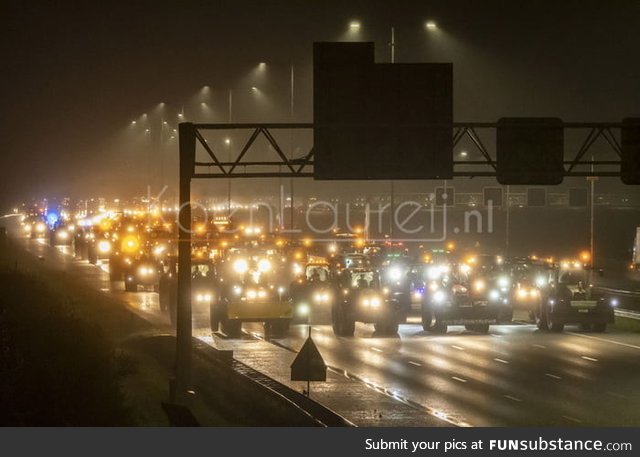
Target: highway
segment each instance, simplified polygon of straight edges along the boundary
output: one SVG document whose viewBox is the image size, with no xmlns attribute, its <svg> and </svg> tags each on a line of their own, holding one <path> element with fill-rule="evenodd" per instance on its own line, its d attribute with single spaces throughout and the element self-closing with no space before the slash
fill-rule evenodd
<svg viewBox="0 0 640 457">
<path fill-rule="evenodd" d="M 581 332 L 570 326 L 561 334 L 541 333 L 531 324 L 492 326 L 489 335 L 475 334 L 453 326 L 446 335 L 434 335 L 423 331 L 418 324 L 401 325 L 398 337 L 375 337 L 372 326 L 358 324 L 354 338 L 336 338 L 325 316 L 314 317 L 313 337 L 332 372 L 390 397 L 397 402 L 427 413 L 443 415 L 449 424 L 467 426 L 640 426 L 640 336 L 613 329 L 603 334 Z M 302 384 L 288 382 L 288 366 L 307 336 L 307 326 L 292 326 L 286 337 L 270 342 L 262 340 L 262 326 L 257 324 L 245 324 L 243 338 L 239 340 L 226 339 L 223 335 L 210 335 L 207 314 L 194 312 L 194 335 L 219 347 L 232 348 L 236 358 L 282 382 L 300 389 Z M 124 292 L 121 283 L 109 283 L 107 265 L 93 266 L 84 261 L 75 259 L 69 247 L 50 248 L 45 241 L 22 238 L 21 242 L 30 253 L 41 257 L 51 266 L 62 269 L 124 302 L 134 311 L 158 327 L 169 330 L 168 318 L 159 310 L 158 295 L 152 292 Z M 331 386 L 317 386 L 321 399 L 331 397 Z M 400 425 L 391 414 L 378 424 L 389 426 Z M 362 411 L 367 408 L 366 399 L 362 398 Z"/>
</svg>

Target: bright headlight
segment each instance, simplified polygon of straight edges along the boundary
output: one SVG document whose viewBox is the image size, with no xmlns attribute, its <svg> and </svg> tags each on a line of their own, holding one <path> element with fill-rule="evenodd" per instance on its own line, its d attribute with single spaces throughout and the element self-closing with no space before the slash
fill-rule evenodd
<svg viewBox="0 0 640 457">
<path fill-rule="evenodd" d="M 439 287 L 438 283 L 434 282 L 431 282 L 429 285 L 429 290 L 432 292 L 438 291 Z"/>
<path fill-rule="evenodd" d="M 250 299 L 255 299 L 257 296 L 258 295 L 256 291 L 254 290 L 248 290 L 246 293 L 246 297 Z"/>
<path fill-rule="evenodd" d="M 495 301 L 499 299 L 500 297 L 500 293 L 496 290 L 494 289 L 489 292 L 489 299 L 493 301 Z"/>
<path fill-rule="evenodd" d="M 238 259 L 233 263 L 233 268 L 236 273 L 243 274 L 247 272 L 249 267 L 247 260 L 243 259 Z"/>
<path fill-rule="evenodd" d="M 57 237 L 61 240 L 67 240 L 69 237 L 69 233 L 65 230 L 58 230 L 56 234 Z"/>
<path fill-rule="evenodd" d="M 370 305 L 372 308 L 376 308 L 380 306 L 381 305 L 381 301 L 379 297 L 372 297 L 370 300 Z"/>
<path fill-rule="evenodd" d="M 545 284 L 545 278 L 541 276 L 537 276 L 539 277 L 536 277 L 535 282 L 536 286 L 541 287 L 543 287 Z"/>
<path fill-rule="evenodd" d="M 23 226 L 25 232 L 31 232 L 32 228 L 32 225 L 30 224 L 25 224 L 24 227 Z"/>
<path fill-rule="evenodd" d="M 263 273 L 269 271 L 271 268 L 271 262 L 267 259 L 261 259 L 258 263 L 258 270 Z"/>
<path fill-rule="evenodd" d="M 439 290 L 433 294 L 433 298 L 434 302 L 440 304 L 445 302 L 447 298 L 445 291 Z"/>
<path fill-rule="evenodd" d="M 236 295 L 240 295 L 242 292 L 242 288 L 239 286 L 234 286 L 233 289 L 234 294 Z"/>
<path fill-rule="evenodd" d="M 509 278 L 505 276 L 502 276 L 498 278 L 498 286 L 504 288 L 509 287 L 510 283 L 510 279 Z"/>
<path fill-rule="evenodd" d="M 325 303 L 329 301 L 329 294 L 325 292 L 318 292 L 314 294 L 313 299 L 315 303 Z"/>
<path fill-rule="evenodd" d="M 527 289 L 522 288 L 518 290 L 517 294 L 518 298 L 525 299 L 529 294 L 527 290 Z"/>
<path fill-rule="evenodd" d="M 414 299 L 419 300 L 422 298 L 422 293 L 419 291 L 414 291 L 413 294 Z"/>
<path fill-rule="evenodd" d="M 402 276 L 402 272 L 400 268 L 396 267 L 394 267 L 389 270 L 388 274 L 390 279 L 394 281 L 396 281 L 400 280 Z"/>
<path fill-rule="evenodd" d="M 611 299 L 610 303 L 612 307 L 617 307 L 619 303 L 618 299 L 614 298 L 612 299 Z"/>
<path fill-rule="evenodd" d="M 430 266 L 427 270 L 427 274 L 429 279 L 434 280 L 438 279 L 441 275 L 442 271 L 440 266 Z"/>
<path fill-rule="evenodd" d="M 109 252 L 111 249 L 111 244 L 109 241 L 105 240 L 101 240 L 98 244 L 98 250 L 99 252 L 104 254 Z"/>
<path fill-rule="evenodd" d="M 309 306 L 305 303 L 301 304 L 297 307 L 297 313 L 302 316 L 306 316 L 309 314 L 310 310 Z"/>
<path fill-rule="evenodd" d="M 36 232 L 41 233 L 43 233 L 46 229 L 46 225 L 42 222 L 38 222 L 35 226 L 35 228 Z"/>
<path fill-rule="evenodd" d="M 258 298 L 265 298 L 267 294 L 266 291 L 262 290 L 259 290 L 257 294 Z"/>
<path fill-rule="evenodd" d="M 486 283 L 482 280 L 478 280 L 474 282 L 474 290 L 478 292 L 479 292 L 483 291 L 486 287 Z"/>
<path fill-rule="evenodd" d="M 165 251 L 166 247 L 163 245 L 159 245 L 154 248 L 153 253 L 154 255 L 159 256 Z"/>
<path fill-rule="evenodd" d="M 137 251 L 139 246 L 138 240 L 133 236 L 129 236 L 124 239 L 123 238 L 122 249 L 123 251 L 129 253 L 133 253 Z"/>
</svg>

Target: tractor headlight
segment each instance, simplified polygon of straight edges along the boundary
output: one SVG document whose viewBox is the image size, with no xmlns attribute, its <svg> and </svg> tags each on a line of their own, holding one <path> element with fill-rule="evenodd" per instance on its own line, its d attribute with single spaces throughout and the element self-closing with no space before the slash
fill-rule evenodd
<svg viewBox="0 0 640 457">
<path fill-rule="evenodd" d="M 381 301 L 380 297 L 375 296 L 372 296 L 368 297 L 364 297 L 362 300 L 362 304 L 364 307 L 371 308 L 379 308 L 381 305 L 382 301 Z"/>
<path fill-rule="evenodd" d="M 427 270 L 427 275 L 429 279 L 434 280 L 439 279 L 442 273 L 442 270 L 440 266 L 437 266 L 433 265 L 435 266 L 430 266 Z"/>
<path fill-rule="evenodd" d="M 392 281 L 399 281 L 402 277 L 402 272 L 400 268 L 398 267 L 394 267 L 390 269 L 388 273 L 389 277 Z"/>
<path fill-rule="evenodd" d="M 271 268 L 271 262 L 267 259 L 261 259 L 258 263 L 258 270 L 262 273 L 268 272 Z"/>
<path fill-rule="evenodd" d="M 200 303 L 210 303 L 212 300 L 212 294 L 208 293 L 200 293 L 196 295 L 196 301 Z"/>
<path fill-rule="evenodd" d="M 111 250 L 111 244 L 109 241 L 105 240 L 101 240 L 98 244 L 98 251 L 103 254 L 109 253 Z"/>
<path fill-rule="evenodd" d="M 297 308 L 297 313 L 301 316 L 308 316 L 310 312 L 310 308 L 308 304 L 304 303 L 301 303 Z"/>
<path fill-rule="evenodd" d="M 322 303 L 327 303 L 329 300 L 329 294 L 326 292 L 318 292 L 314 294 L 313 298 L 314 302 L 319 304 Z"/>
<path fill-rule="evenodd" d="M 233 263 L 233 268 L 236 273 L 243 274 L 247 272 L 249 267 L 247 260 L 243 259 L 238 259 Z"/>
<path fill-rule="evenodd" d="M 477 292 L 481 292 L 485 290 L 486 286 L 486 284 L 484 280 L 479 280 L 475 281 L 473 286 L 475 291 Z"/>
<path fill-rule="evenodd" d="M 442 304 L 446 301 L 447 297 L 446 293 L 442 290 L 438 290 L 433 294 L 433 298 L 434 302 L 438 304 Z"/>
</svg>

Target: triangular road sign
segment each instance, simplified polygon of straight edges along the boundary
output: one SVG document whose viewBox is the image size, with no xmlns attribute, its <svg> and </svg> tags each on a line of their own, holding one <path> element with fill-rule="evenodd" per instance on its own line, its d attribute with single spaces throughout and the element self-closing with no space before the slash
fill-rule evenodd
<svg viewBox="0 0 640 457">
<path fill-rule="evenodd" d="M 326 365 L 318 349 L 312 339 L 308 337 L 297 356 L 291 365 L 291 381 L 326 381 Z"/>
</svg>

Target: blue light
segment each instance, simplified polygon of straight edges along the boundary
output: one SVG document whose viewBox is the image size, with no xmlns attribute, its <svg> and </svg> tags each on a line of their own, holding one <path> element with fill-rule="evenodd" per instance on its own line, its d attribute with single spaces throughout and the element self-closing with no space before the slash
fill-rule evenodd
<svg viewBox="0 0 640 457">
<path fill-rule="evenodd" d="M 50 226 L 53 226 L 58 222 L 59 218 L 58 214 L 54 213 L 55 212 L 51 212 L 47 214 L 47 221 Z"/>
</svg>

